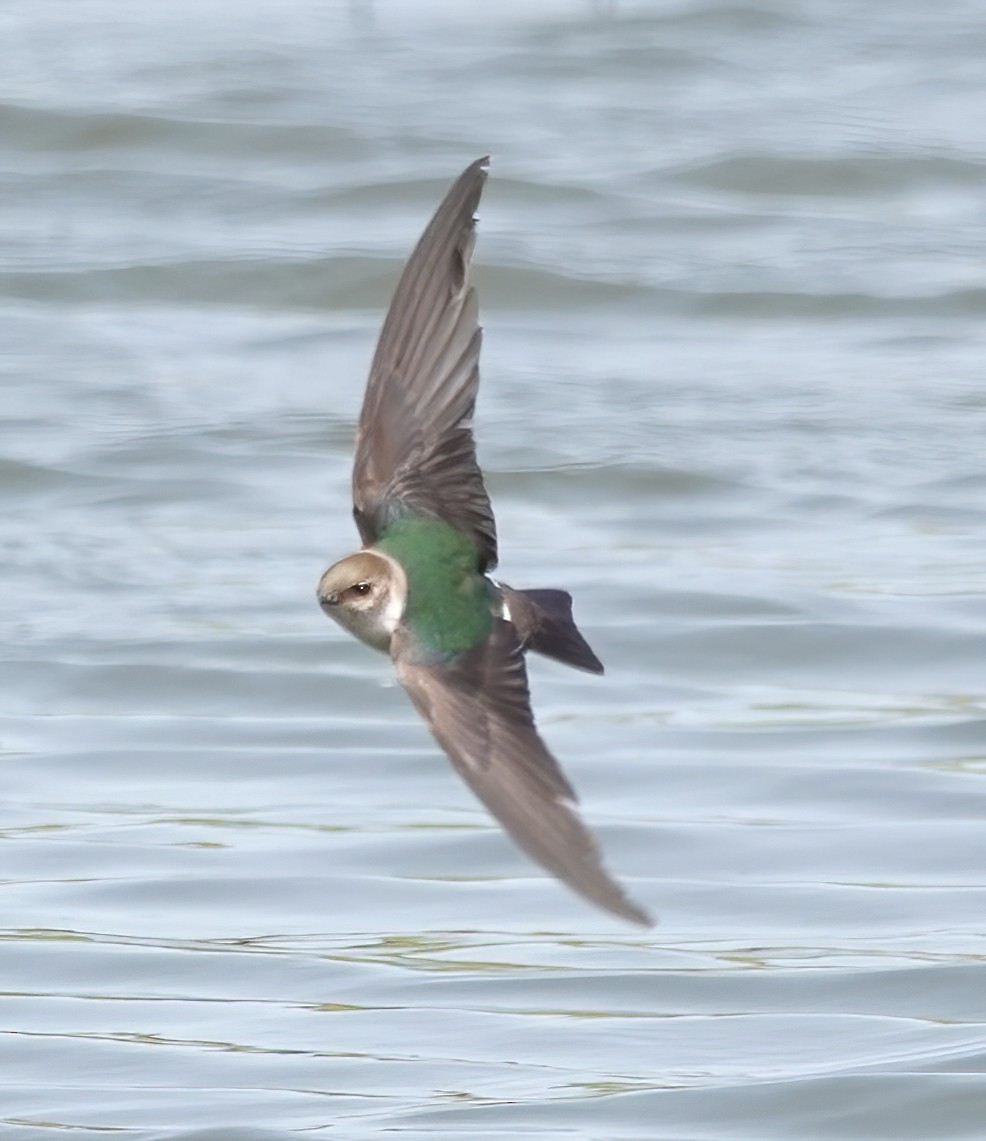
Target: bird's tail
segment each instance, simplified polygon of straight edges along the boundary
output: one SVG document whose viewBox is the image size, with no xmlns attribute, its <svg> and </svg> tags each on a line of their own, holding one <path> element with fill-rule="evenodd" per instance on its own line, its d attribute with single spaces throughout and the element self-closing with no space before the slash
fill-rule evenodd
<svg viewBox="0 0 986 1141">
<path fill-rule="evenodd" d="M 524 649 L 529 649 L 579 669 L 600 674 L 604 672 L 604 667 L 575 624 L 572 612 L 572 597 L 568 592 L 558 589 L 540 589 L 518 590 L 499 584 L 511 619 L 521 638 Z"/>
</svg>

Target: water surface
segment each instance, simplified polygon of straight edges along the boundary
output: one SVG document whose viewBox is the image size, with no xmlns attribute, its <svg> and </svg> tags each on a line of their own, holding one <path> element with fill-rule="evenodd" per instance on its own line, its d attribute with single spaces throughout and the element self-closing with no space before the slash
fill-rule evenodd
<svg viewBox="0 0 986 1141">
<path fill-rule="evenodd" d="M 986 705 L 983 694 L 986 291 L 982 20 L 975 4 L 716 3 L 347 3 L 120 5 L 13 0 L 0 16 L 0 335 L 5 651 L 0 662 L 2 1141 L 119 1136 L 141 1141 L 270 1141 L 291 1135 L 709 1141 L 952 1141 L 982 1137 L 986 1106 Z M 476 258 L 486 338 L 477 437 L 499 521 L 503 578 L 518 586 L 566 586 L 608 671 L 602 680 L 538 660 L 530 668 L 540 726 L 577 786 L 613 868 L 662 923 L 644 934 L 588 907 L 518 855 L 459 784 L 378 658 L 320 617 L 312 593 L 321 568 L 356 545 L 347 496 L 352 434 L 376 330 L 401 262 L 453 175 L 483 152 L 493 154 Z"/>
</svg>

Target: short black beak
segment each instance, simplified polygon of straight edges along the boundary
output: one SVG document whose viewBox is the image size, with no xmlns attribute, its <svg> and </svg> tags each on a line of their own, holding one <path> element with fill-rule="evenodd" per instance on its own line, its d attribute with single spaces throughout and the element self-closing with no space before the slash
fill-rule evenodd
<svg viewBox="0 0 986 1141">
<path fill-rule="evenodd" d="M 337 604 L 339 597 L 337 592 L 330 592 L 328 594 L 319 594 L 319 604 L 324 610 Z"/>
</svg>

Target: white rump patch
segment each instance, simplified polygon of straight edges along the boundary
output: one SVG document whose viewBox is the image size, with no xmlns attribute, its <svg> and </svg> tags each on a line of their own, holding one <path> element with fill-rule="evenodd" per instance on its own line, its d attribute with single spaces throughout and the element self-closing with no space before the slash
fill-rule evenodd
<svg viewBox="0 0 986 1141">
<path fill-rule="evenodd" d="M 508 622 L 512 622 L 512 618 L 510 612 L 503 589 L 501 584 L 490 577 L 490 580 L 493 584 L 500 591 L 501 613 L 501 617 Z"/>
</svg>

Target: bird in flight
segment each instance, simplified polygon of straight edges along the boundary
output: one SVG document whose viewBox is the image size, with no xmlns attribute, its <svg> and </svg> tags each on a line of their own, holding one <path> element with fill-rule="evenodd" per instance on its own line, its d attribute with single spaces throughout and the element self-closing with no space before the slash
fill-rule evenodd
<svg viewBox="0 0 986 1141">
<path fill-rule="evenodd" d="M 524 654 L 530 649 L 580 669 L 602 674 L 604 668 L 574 623 L 569 593 L 555 589 L 516 590 L 489 577 L 498 560 L 495 521 L 475 452 L 471 422 L 478 389 L 481 339 L 477 298 L 469 280 L 476 211 L 486 178 L 488 158 L 470 164 L 449 189 L 414 249 L 399 280 L 372 361 L 358 427 L 352 485 L 355 522 L 364 547 L 325 570 L 316 589 L 322 611 L 368 645 L 391 655 L 398 679 L 461 777 L 522 850 L 573 890 L 604 909 L 647 926 L 654 921 L 604 869 L 596 841 L 580 817 L 573 788 L 537 732 L 531 708 Z"/>
</svg>

